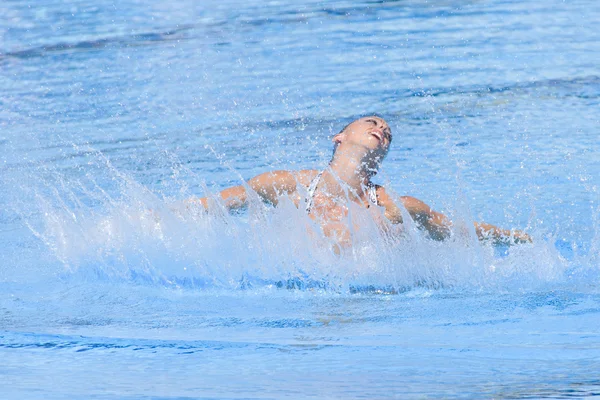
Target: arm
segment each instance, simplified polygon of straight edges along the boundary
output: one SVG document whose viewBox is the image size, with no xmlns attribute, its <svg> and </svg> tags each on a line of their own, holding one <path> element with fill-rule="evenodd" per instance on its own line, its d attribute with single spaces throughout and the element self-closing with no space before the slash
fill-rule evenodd
<svg viewBox="0 0 600 400">
<path fill-rule="evenodd" d="M 405 196 L 400 198 L 405 208 L 413 219 L 421 229 L 427 230 L 432 238 L 436 240 L 443 240 L 450 236 L 451 228 L 453 224 L 445 215 L 433 210 L 426 204 L 420 200 L 413 197 Z M 531 237 L 526 233 L 519 231 L 512 231 L 500 228 L 490 224 L 475 222 L 474 224 L 475 232 L 480 240 L 491 240 L 496 244 L 508 244 L 528 242 L 532 241 Z M 393 223 L 402 223 L 402 215 L 400 209 L 382 187 L 378 191 L 378 198 L 381 204 L 385 209 L 386 217 Z"/>
<path fill-rule="evenodd" d="M 480 240 L 492 240 L 494 244 L 501 245 L 499 244 L 509 245 L 517 243 L 531 243 L 532 239 L 528 234 L 519 230 L 512 230 L 503 229 L 493 225 L 482 222 L 475 222 L 474 224 L 477 235 Z"/>
<path fill-rule="evenodd" d="M 443 240 L 449 237 L 451 232 L 452 223 L 445 215 L 433 210 L 425 203 L 413 197 L 406 196 L 402 196 L 401 201 L 413 220 L 416 222 L 419 228 L 427 230 L 432 239 L 437 240 Z"/>
<path fill-rule="evenodd" d="M 273 171 L 261 174 L 249 180 L 247 184 L 250 188 L 258 194 L 263 201 L 276 205 L 281 194 L 290 194 L 296 190 L 297 180 L 297 172 L 285 171 Z M 219 193 L 221 199 L 227 208 L 231 210 L 242 208 L 247 204 L 248 196 L 245 185 L 239 185 L 224 190 Z M 206 197 L 200 198 L 192 198 L 185 201 L 189 204 L 199 204 L 208 210 L 208 202 Z"/>
</svg>

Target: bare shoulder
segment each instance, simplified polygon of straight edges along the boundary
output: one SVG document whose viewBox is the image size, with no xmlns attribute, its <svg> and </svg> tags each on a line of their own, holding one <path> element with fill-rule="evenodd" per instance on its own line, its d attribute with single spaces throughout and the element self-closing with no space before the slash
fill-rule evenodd
<svg viewBox="0 0 600 400">
<path fill-rule="evenodd" d="M 384 187 L 379 185 L 375 185 L 376 189 L 377 198 L 377 202 L 380 207 L 384 207 L 385 211 L 385 216 L 393 223 L 402 223 L 402 213 L 392 196 L 388 192 Z"/>
<path fill-rule="evenodd" d="M 319 174 L 319 170 L 300 170 L 298 171 L 293 171 L 294 175 L 294 178 L 300 185 L 308 187 L 312 181 Z"/>
<path fill-rule="evenodd" d="M 375 185 L 376 189 L 377 199 L 377 201 L 380 206 L 384 206 L 384 207 L 394 203 L 391 197 L 386 190 L 385 187 L 379 185 Z"/>
</svg>

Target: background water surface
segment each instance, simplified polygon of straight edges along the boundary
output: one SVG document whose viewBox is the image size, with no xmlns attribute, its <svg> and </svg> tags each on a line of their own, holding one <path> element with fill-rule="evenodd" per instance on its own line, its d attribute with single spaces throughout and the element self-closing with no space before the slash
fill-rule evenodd
<svg viewBox="0 0 600 400">
<path fill-rule="evenodd" d="M 369 1 L 109 1 L 7 0 L 0 3 L 0 380 L 1 398 L 408 398 L 413 397 L 562 398 L 600 395 L 600 230 L 599 191 L 600 3 L 591 0 Z M 313 245 L 303 233 L 304 215 L 287 203 L 277 210 L 254 203 L 241 214 L 181 212 L 176 202 L 192 195 L 209 194 L 270 169 L 324 168 L 331 154 L 331 136 L 355 117 L 375 112 L 387 119 L 394 133 L 393 146 L 376 181 L 397 193 L 415 196 L 450 216 L 458 226 L 479 220 L 531 232 L 535 243 L 496 249 L 467 236 L 436 244 L 410 228 L 394 242 L 366 234 L 352 251 L 340 257 Z"/>
</svg>

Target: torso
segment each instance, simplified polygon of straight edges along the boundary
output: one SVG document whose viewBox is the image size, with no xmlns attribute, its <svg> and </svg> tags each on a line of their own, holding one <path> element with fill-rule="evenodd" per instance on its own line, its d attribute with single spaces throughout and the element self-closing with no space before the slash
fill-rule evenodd
<svg viewBox="0 0 600 400">
<path fill-rule="evenodd" d="M 304 207 L 310 218 L 319 223 L 325 235 L 331 238 L 344 247 L 351 245 L 351 231 L 356 232 L 362 228 L 352 218 L 348 218 L 350 207 L 356 207 L 356 210 L 363 210 L 371 214 L 371 217 L 383 224 L 383 214 L 377 205 L 379 205 L 376 185 L 370 184 L 366 186 L 359 196 L 353 195 L 347 196 L 331 196 L 325 189 L 321 181 L 322 172 L 314 170 L 299 171 L 296 177 L 298 183 L 304 187 L 307 193 L 303 197 L 298 190 L 292 196 L 298 208 Z"/>
<path fill-rule="evenodd" d="M 314 197 L 317 191 L 322 176 L 325 171 L 322 171 L 317 173 L 315 177 L 311 180 L 310 184 L 307 188 L 308 193 L 305 197 L 305 202 L 306 204 L 305 209 L 308 214 L 310 214 L 313 206 L 314 201 Z M 378 205 L 377 192 L 377 186 L 369 182 L 363 189 L 364 190 L 364 194 L 367 200 L 366 207 L 368 208 L 372 205 Z M 358 204 L 364 205 L 365 201 L 357 201 Z"/>
</svg>

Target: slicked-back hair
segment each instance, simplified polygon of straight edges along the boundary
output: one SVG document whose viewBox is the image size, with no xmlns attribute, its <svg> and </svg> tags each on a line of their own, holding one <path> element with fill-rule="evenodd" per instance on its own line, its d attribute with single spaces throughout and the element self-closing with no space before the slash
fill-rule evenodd
<svg viewBox="0 0 600 400">
<path fill-rule="evenodd" d="M 343 133 L 349 126 L 351 124 L 359 119 L 369 117 L 376 117 L 381 119 L 385 121 L 385 119 L 380 115 L 376 113 L 370 113 L 359 117 L 353 120 L 346 125 L 337 133 L 339 134 Z M 339 144 L 339 143 L 335 142 L 334 145 L 333 149 L 332 158 L 335 153 Z"/>
</svg>

